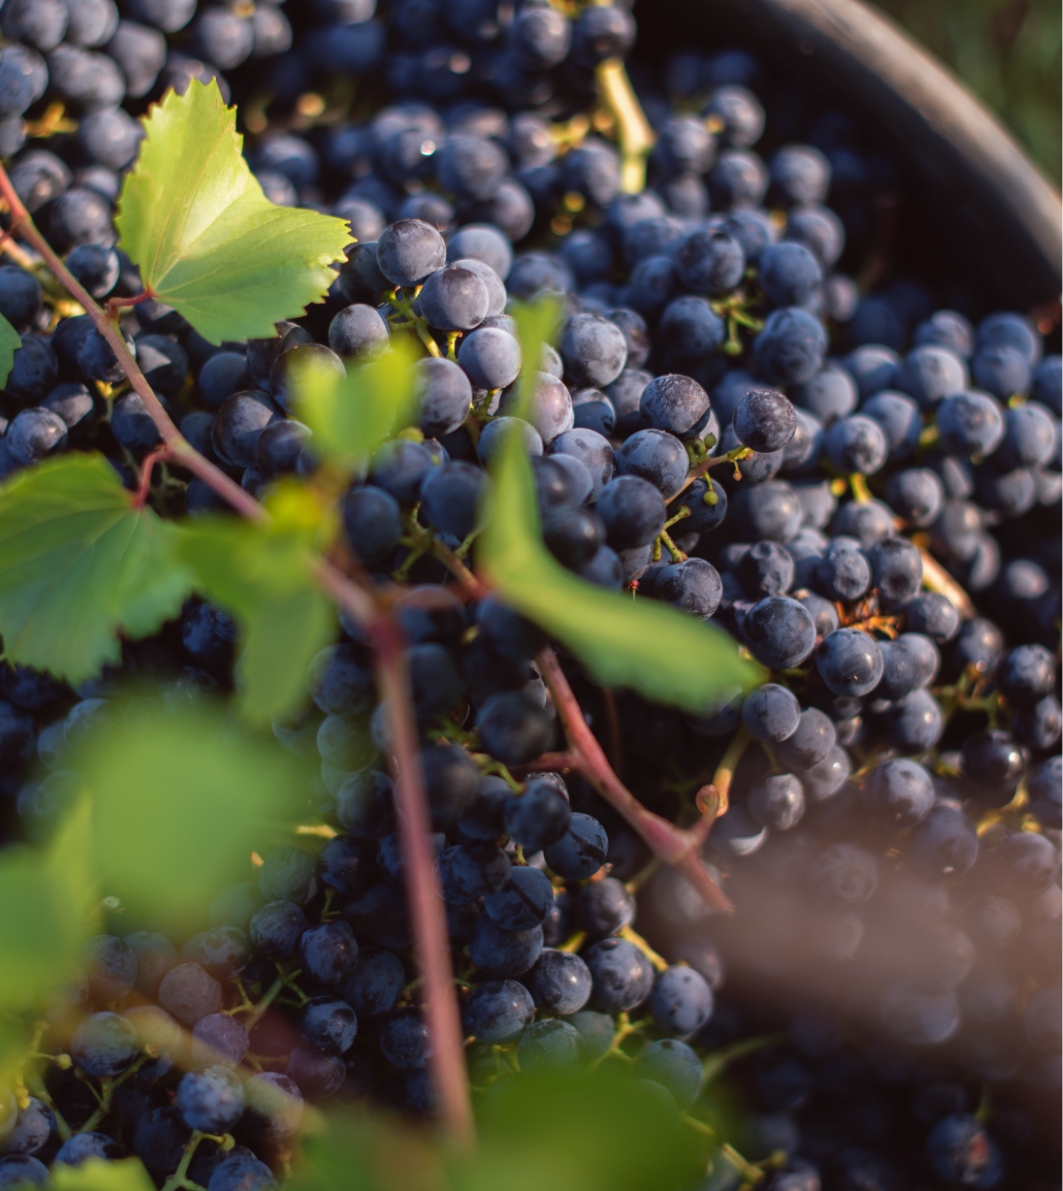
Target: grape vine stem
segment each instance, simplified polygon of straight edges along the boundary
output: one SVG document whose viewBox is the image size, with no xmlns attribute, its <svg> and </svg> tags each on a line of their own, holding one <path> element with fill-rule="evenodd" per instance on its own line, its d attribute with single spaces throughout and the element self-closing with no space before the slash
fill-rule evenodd
<svg viewBox="0 0 1063 1191">
<path fill-rule="evenodd" d="M 590 729 L 553 649 L 547 645 L 535 658 L 552 697 L 568 738 L 573 766 L 628 822 L 639 834 L 654 854 L 677 869 L 694 887 L 711 908 L 726 912 L 733 912 L 733 904 L 701 863 L 698 852 L 701 841 L 698 834 L 679 828 L 644 807 L 616 776 L 595 736 Z"/>
<path fill-rule="evenodd" d="M 418 749 L 400 630 L 384 604 L 323 557 L 314 565 L 315 580 L 348 614 L 367 627 L 374 642 L 377 679 L 388 708 L 395 763 L 395 785 L 404 850 L 414 861 L 408 867 L 407 886 L 416 951 L 424 980 L 426 1016 L 433 1048 L 432 1062 L 445 1130 L 458 1146 L 472 1142 L 473 1124 L 458 1006 L 453 983 L 445 913 L 428 848 L 429 815 L 426 795 L 417 760 Z M 5 169 L 0 165 L 0 192 L 12 215 L 8 234 L 18 234 L 38 252 L 53 274 L 84 309 L 112 350 L 159 432 L 166 457 L 198 477 L 244 518 L 264 526 L 272 520 L 267 510 L 243 488 L 193 448 L 168 415 L 128 349 L 115 312 L 108 314 L 84 289 L 44 238 L 15 190 Z M 140 492 L 130 499 L 135 506 L 146 495 Z M 150 464 L 146 465 L 146 482 L 150 485 Z"/>
</svg>

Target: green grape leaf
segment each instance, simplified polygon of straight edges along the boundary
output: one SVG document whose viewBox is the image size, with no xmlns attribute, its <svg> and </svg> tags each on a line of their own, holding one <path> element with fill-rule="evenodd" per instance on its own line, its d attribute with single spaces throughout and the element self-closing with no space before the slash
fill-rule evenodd
<svg viewBox="0 0 1063 1191">
<path fill-rule="evenodd" d="M 382 1114 L 330 1114 L 325 1131 L 304 1141 L 303 1154 L 288 1184 L 289 1191 L 388 1191 L 396 1186 L 408 1191 L 498 1191 L 500 1171 L 505 1170 L 505 1191 L 646 1191 L 677 1191 L 697 1184 L 707 1165 L 708 1142 L 682 1121 L 674 1106 L 639 1082 L 637 1066 L 631 1072 L 615 1064 L 588 1074 L 527 1073 L 496 1083 L 479 1119 L 476 1149 L 462 1150 L 447 1145 L 443 1138 Z"/>
<path fill-rule="evenodd" d="M 251 848 L 271 846 L 279 830 L 296 823 L 310 778 L 296 758 L 283 751 L 271 735 L 258 735 L 242 725 L 222 706 L 207 702 L 179 707 L 142 698 L 109 718 L 75 758 L 91 800 L 93 853 L 106 894 L 118 896 L 141 919 L 165 924 L 154 929 L 196 930 L 218 888 L 249 877 Z"/>
<path fill-rule="evenodd" d="M 542 543 L 531 468 L 516 435 L 508 435 L 491 469 L 494 482 L 492 519 L 476 543 L 478 569 L 502 600 L 536 623 L 578 657 L 596 681 L 607 687 L 631 687 L 649 698 L 696 712 L 705 712 L 735 685 L 747 688 L 761 680 L 759 667 L 743 659 L 731 635 L 669 606 L 646 599 L 639 600 L 586 583 L 560 565 Z M 536 359 L 542 339 L 534 339 L 550 322 L 550 311 L 542 307 L 518 314 L 525 359 Z"/>
<path fill-rule="evenodd" d="M 0 388 L 5 386 L 13 368 L 14 354 L 21 346 L 21 339 L 17 332 L 7 319 L 0 314 Z"/>
<path fill-rule="evenodd" d="M 296 381 L 296 405 L 298 416 L 313 430 L 313 448 L 353 473 L 363 470 L 378 447 L 396 432 L 408 425 L 415 415 L 416 400 L 414 363 L 419 354 L 407 336 L 396 337 L 391 349 L 379 359 L 350 369 L 345 377 L 339 377 L 334 370 L 310 358 Z"/>
<path fill-rule="evenodd" d="M 96 1157 L 91 1157 L 76 1166 L 57 1163 L 49 1181 L 54 1191 L 154 1191 L 154 1185 L 143 1164 L 136 1158 L 106 1160 Z"/>
<path fill-rule="evenodd" d="M 0 488 L 0 628 L 8 660 L 52 672 L 75 684 L 95 674 L 103 664 L 120 661 L 119 631 L 138 636 L 150 634 L 178 611 L 190 588 L 192 574 L 180 564 L 173 548 L 176 530 L 148 508 L 137 509 L 112 467 L 99 455 L 69 454 L 18 473 Z"/>
<path fill-rule="evenodd" d="M 95 930 L 94 898 L 95 888 L 90 864 L 91 832 L 87 803 L 80 801 L 69 815 L 46 851 L 15 845 L 0 853 L 0 1010 L 31 1009 L 52 995 L 75 973 L 80 947 Z"/>
<path fill-rule="evenodd" d="M 252 722 L 262 723 L 288 714 L 306 699 L 306 671 L 315 654 L 337 636 L 335 608 L 313 581 L 316 556 L 310 546 L 305 528 L 285 516 L 267 529 L 224 516 L 198 518 L 189 523 L 178 546 L 182 557 L 195 572 L 198 588 L 212 600 L 233 613 L 240 627 L 240 652 L 237 675 L 242 711 Z M 292 485 L 282 498 L 301 499 Z M 269 507 L 278 508 L 276 497 Z"/>
<path fill-rule="evenodd" d="M 215 80 L 206 85 L 194 79 L 183 97 L 172 89 L 144 118 L 145 137 L 136 162 L 123 184 L 115 222 L 120 236 L 119 245 L 140 268 L 143 283 L 155 298 L 179 311 L 210 343 L 276 335 L 275 322 L 304 314 L 306 305 L 321 301 L 336 276 L 331 267 L 352 239 L 345 221 L 309 210 L 277 206 L 268 201 L 242 154 L 242 138 L 235 130 L 235 108 L 226 107 Z"/>
</svg>

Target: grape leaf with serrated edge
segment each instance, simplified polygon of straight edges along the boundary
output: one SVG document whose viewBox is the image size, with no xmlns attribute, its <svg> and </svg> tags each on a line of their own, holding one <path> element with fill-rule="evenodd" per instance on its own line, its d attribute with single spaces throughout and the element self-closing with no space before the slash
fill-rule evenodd
<svg viewBox="0 0 1063 1191">
<path fill-rule="evenodd" d="M 321 300 L 337 275 L 329 265 L 343 257 L 343 249 L 352 239 L 345 221 L 309 210 L 284 207 L 270 203 L 241 153 L 242 138 L 235 130 L 235 108 L 226 107 L 214 79 L 207 85 L 193 79 L 184 97 L 172 90 L 144 118 L 145 137 L 135 164 L 123 183 L 115 223 L 120 235 L 119 245 L 139 267 L 144 285 L 155 298 L 179 311 L 209 342 L 275 336 L 275 322 L 303 314 L 307 305 Z"/>
<path fill-rule="evenodd" d="M 18 473 L 0 488 L 0 629 L 8 661 L 47 670 L 76 684 L 97 673 L 103 664 L 120 661 L 119 631 L 143 637 L 178 612 L 191 586 L 191 573 L 178 560 L 173 548 L 178 531 L 147 508 L 137 509 L 112 467 L 100 455 L 70 454 Z"/>
</svg>

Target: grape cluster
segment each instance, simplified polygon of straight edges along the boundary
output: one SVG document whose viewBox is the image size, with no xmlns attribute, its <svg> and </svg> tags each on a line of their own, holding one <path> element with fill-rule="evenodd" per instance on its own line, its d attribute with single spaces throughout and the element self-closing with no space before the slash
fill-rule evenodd
<svg viewBox="0 0 1063 1191">
<path fill-rule="evenodd" d="M 0 146 L 18 194 L 94 298 L 139 294 L 137 270 L 115 246 L 114 202 L 140 137 L 134 115 L 166 88 L 211 77 L 243 103 L 249 162 L 271 201 L 326 210 L 349 220 L 356 239 L 325 301 L 269 339 L 212 346 L 169 307 L 141 301 L 122 322 L 140 367 L 191 443 L 254 495 L 318 467 L 312 433 L 294 417 L 294 381 L 305 358 L 341 373 L 385 354 L 394 337 L 415 331 L 433 351 L 417 364 L 417 426 L 385 444 L 341 501 L 346 543 L 369 574 L 405 587 L 398 602 L 474 1087 L 520 1071 L 574 1067 L 622 1050 L 685 1111 L 700 1095 L 703 1053 L 773 1035 L 738 1071 L 751 1106 L 743 1152 L 769 1163 L 769 1188 L 1032 1185 L 1042 1175 L 1031 1098 L 1059 1091 L 1059 552 L 1061 364 L 1052 330 L 957 292 L 950 278 L 893 276 L 866 293 L 852 279 L 875 250 L 875 208 L 899 186 L 895 166 L 842 111 L 794 98 L 745 50 L 679 53 L 664 70 L 633 60 L 635 87 L 657 135 L 645 191 L 627 194 L 611 117 L 593 101 L 594 68 L 630 51 L 636 28 L 625 6 L 587 6 L 572 18 L 547 5 L 398 0 L 377 18 L 372 0 L 316 0 L 303 11 L 128 0 L 120 20 L 111 0 L 7 0 L 0 15 Z M 304 1100 L 368 1096 L 431 1114 L 430 1041 L 419 1007 L 382 711 L 365 638 L 348 622 L 342 639 L 313 660 L 306 712 L 273 728 L 283 746 L 321 765 L 311 796 L 331 839 L 269 853 L 247 882 L 219 892 L 202 932 L 181 940 L 146 931 L 99 936 L 85 954 L 79 1024 L 64 1042 L 75 1069 L 98 1081 L 126 1073 L 148 1042 L 155 1048 L 101 1115 L 69 1063 L 48 1070 L 46 1096 L 76 1132 L 65 1141 L 45 1099 L 0 1106 L 0 1186 L 47 1180 L 49 1164 L 135 1153 L 162 1184 L 179 1167 L 192 1132 L 234 1135 L 235 1149 L 200 1141 L 186 1177 L 211 1191 L 270 1187 L 298 1128 Z M 711 833 L 703 860 L 738 906 L 732 921 L 713 916 L 681 876 L 653 866 L 638 836 L 577 776 L 517 772 L 565 743 L 535 656 L 547 637 L 495 597 L 468 602 L 431 545 L 462 558 L 490 515 L 490 460 L 504 435 L 517 433 L 531 462 L 544 543 L 560 564 L 588 581 L 715 621 L 770 674 L 696 716 L 599 690 L 563 659 L 592 727 L 629 787 L 650 807 L 687 824 L 698 788 L 725 773 L 730 805 Z M 231 690 L 238 627 L 224 610 L 196 600 L 154 639 L 125 646 L 123 665 L 78 689 L 5 662 L 0 705 L 5 831 L 12 840 L 47 835 L 77 786 L 69 758 L 111 715 L 124 682 L 154 680 L 172 701 Z M 88 316 L 67 316 L 24 252 L 0 268 L 0 311 L 23 336 L 1 404 L 0 476 L 69 450 L 102 449 L 131 489 L 159 433 Z M 538 360 L 523 360 L 508 302 L 546 294 L 562 303 L 564 324 Z M 177 469 L 152 494 L 171 515 L 224 511 L 217 494 Z M 380 95 L 375 115 L 350 116 L 351 79 Z M 975 1089 L 994 1085 L 988 1127 Z M 716 1004 L 727 964 L 734 992 Z M 517 381 L 533 369 L 529 408 Z"/>
</svg>

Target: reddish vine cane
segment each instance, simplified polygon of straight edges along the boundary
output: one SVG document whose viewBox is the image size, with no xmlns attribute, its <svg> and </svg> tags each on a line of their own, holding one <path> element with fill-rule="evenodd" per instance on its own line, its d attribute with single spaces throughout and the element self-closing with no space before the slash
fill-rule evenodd
<svg viewBox="0 0 1063 1191">
<path fill-rule="evenodd" d="M 473 1121 L 464 1057 L 460 1013 L 455 990 L 444 908 L 428 843 L 430 815 L 420 764 L 405 659 L 405 641 L 385 594 L 364 588 L 323 557 L 313 566 L 316 583 L 355 621 L 364 626 L 372 644 L 378 688 L 386 705 L 403 851 L 410 859 L 406 877 L 415 951 L 425 993 L 424 1010 L 432 1044 L 431 1065 L 446 1130 L 455 1143 L 468 1146 L 473 1140 Z M 567 768 L 579 772 L 638 832 L 655 856 L 681 871 L 712 908 L 730 912 L 732 904 L 699 861 L 698 853 L 723 803 L 710 785 L 698 793 L 703 817 L 692 829 L 683 830 L 645 808 L 619 780 L 587 724 L 552 648 L 546 647 L 537 660 L 568 736 L 569 752 L 541 758 L 535 767 Z M 38 252 L 49 269 L 84 309 L 109 345 L 159 432 L 164 445 L 145 459 L 133 505 L 142 508 L 149 493 L 151 469 L 156 462 L 171 462 L 193 473 L 247 520 L 268 525 L 271 515 L 258 501 L 190 445 L 164 409 L 128 349 L 118 325 L 120 306 L 133 306 L 151 294 L 100 307 L 76 280 L 37 228 L 1 165 L 0 190 L 12 217 L 4 238 L 19 235 Z M 456 556 L 437 543 L 434 551 L 471 597 L 478 598 L 488 590 Z"/>
<path fill-rule="evenodd" d="M 373 644 L 377 684 L 388 708 L 396 798 L 403 849 L 412 862 L 407 869 L 407 888 L 417 961 L 423 979 L 425 1015 L 432 1043 L 431 1065 L 446 1130 L 455 1143 L 469 1145 L 473 1138 L 473 1120 L 465 1065 L 461 1024 L 447 937 L 445 912 L 428 844 L 429 814 L 413 723 L 401 629 L 377 594 L 360 588 L 328 561 L 320 558 L 315 567 L 315 579 L 340 607 L 365 628 Z M 134 391 L 140 396 L 164 443 L 152 462 L 170 461 L 191 471 L 244 517 L 261 525 L 271 521 L 266 509 L 187 442 L 157 398 L 126 345 L 118 326 L 118 309 L 103 310 L 79 284 L 37 228 L 1 165 L 0 190 L 13 218 L 7 234 L 23 236 L 85 310 L 113 350 Z M 150 463 L 142 472 L 138 493 L 131 499 L 134 506 L 143 505 L 150 482 Z"/>
</svg>

